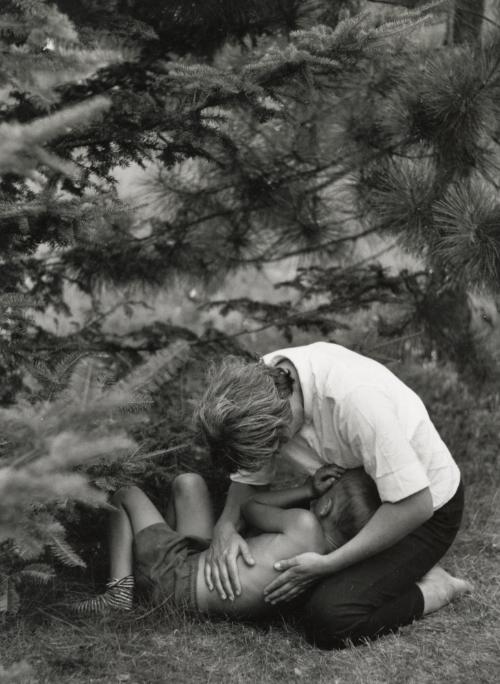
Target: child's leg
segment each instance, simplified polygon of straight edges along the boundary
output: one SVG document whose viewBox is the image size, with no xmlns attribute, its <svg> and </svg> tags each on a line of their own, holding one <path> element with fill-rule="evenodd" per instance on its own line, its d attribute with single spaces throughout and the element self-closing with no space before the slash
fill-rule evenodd
<svg viewBox="0 0 500 684">
<path fill-rule="evenodd" d="M 214 524 L 214 515 L 209 492 L 204 480 L 200 475 L 193 473 L 188 473 L 177 476 L 172 485 L 172 493 L 173 511 L 175 515 L 175 529 L 181 534 L 189 536 L 197 536 L 209 539 L 212 537 Z"/>
<path fill-rule="evenodd" d="M 145 493 L 136 486 L 119 489 L 112 497 L 111 504 L 117 509 L 110 514 L 109 529 L 110 577 L 114 579 L 118 579 L 132 574 L 133 567 L 132 546 L 134 536 L 142 529 L 158 522 L 165 522 L 163 517 Z"/>
<path fill-rule="evenodd" d="M 134 586 L 132 549 L 134 536 L 143 529 L 157 523 L 166 523 L 165 519 L 147 496 L 138 487 L 132 486 L 117 491 L 110 501 L 116 509 L 111 512 L 109 522 L 110 579 L 104 594 L 72 605 L 72 609 L 79 614 L 101 614 L 111 609 L 131 610 Z M 209 494 L 204 480 L 197 474 L 184 474 L 173 480 L 172 495 L 167 512 L 167 524 L 182 534 L 211 538 L 213 529 L 214 518 Z"/>
<path fill-rule="evenodd" d="M 138 487 L 131 487 L 118 490 L 110 501 L 116 509 L 111 512 L 109 522 L 110 572 L 110 580 L 107 584 L 105 593 L 100 595 L 71 605 L 72 611 L 82 615 L 96 615 L 103 614 L 112 610 L 131 610 L 134 590 L 133 564 L 132 547 L 134 535 L 144 528 L 158 522 L 165 522 L 162 516 L 146 495 Z"/>
<path fill-rule="evenodd" d="M 133 486 L 116 491 L 110 502 L 117 509 L 111 513 L 109 525 L 110 569 L 111 577 L 118 578 L 131 574 L 133 565 L 132 552 L 133 537 L 141 530 L 153 524 L 166 522 L 161 514 L 144 492 L 137 487 Z M 188 473 L 176 477 L 172 485 L 172 496 L 168 504 L 167 517 L 167 524 L 181 534 L 211 538 L 214 524 L 214 517 L 209 493 L 205 482 L 201 476 L 193 473 Z"/>
</svg>

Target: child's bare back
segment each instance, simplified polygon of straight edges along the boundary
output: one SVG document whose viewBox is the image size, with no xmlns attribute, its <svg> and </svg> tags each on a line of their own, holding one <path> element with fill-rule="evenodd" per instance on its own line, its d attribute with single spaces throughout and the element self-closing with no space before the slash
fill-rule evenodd
<svg viewBox="0 0 500 684">
<path fill-rule="evenodd" d="M 217 591 L 209 591 L 206 584 L 203 571 L 206 552 L 200 554 L 197 576 L 197 601 L 199 612 L 223 614 L 241 617 L 256 617 L 272 611 L 273 607 L 264 601 L 264 589 L 278 574 L 274 567 L 274 562 L 308 551 L 324 553 L 325 547 L 324 534 L 316 517 L 307 510 L 294 509 L 286 511 L 289 521 L 283 533 L 266 533 L 246 539 L 255 562 L 253 566 L 248 566 L 240 556 L 237 561 L 242 590 L 241 595 L 232 601 L 221 599 Z"/>
</svg>

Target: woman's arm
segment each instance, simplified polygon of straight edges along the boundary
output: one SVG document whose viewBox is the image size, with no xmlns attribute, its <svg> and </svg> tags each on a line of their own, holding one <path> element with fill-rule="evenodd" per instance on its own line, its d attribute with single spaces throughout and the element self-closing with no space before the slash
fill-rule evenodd
<svg viewBox="0 0 500 684">
<path fill-rule="evenodd" d="M 433 511 L 432 499 L 429 488 L 426 488 L 400 501 L 393 503 L 383 503 L 357 535 L 338 549 L 325 556 L 327 574 L 331 574 L 384 550 L 392 546 L 413 531 L 432 517 Z"/>
<path fill-rule="evenodd" d="M 244 524 L 240 509 L 244 503 L 256 490 L 254 486 L 233 482 L 229 488 L 224 509 L 214 528 L 212 543 L 206 554 L 204 572 L 206 585 L 211 592 L 215 588 L 222 599 L 228 598 L 232 599 L 241 593 L 241 588 L 236 560 L 240 554 L 248 565 L 254 565 L 254 560 L 245 541 L 239 533 Z"/>
<path fill-rule="evenodd" d="M 226 500 L 222 514 L 216 524 L 215 528 L 227 528 L 231 527 L 234 531 L 241 531 L 244 525 L 244 520 L 241 514 L 241 507 L 249 498 L 258 494 L 258 488 L 253 486 L 236 482 L 232 482 L 228 490 Z"/>
<path fill-rule="evenodd" d="M 278 562 L 275 567 L 282 572 L 265 590 L 266 599 L 272 603 L 289 600 L 303 591 L 308 585 L 324 576 L 332 574 L 380 552 L 393 545 L 428 520 L 433 514 L 432 500 L 429 488 L 424 489 L 400 501 L 393 503 L 383 503 L 359 533 L 344 545 L 329 554 L 322 556 L 315 554 L 306 554 Z"/>
</svg>

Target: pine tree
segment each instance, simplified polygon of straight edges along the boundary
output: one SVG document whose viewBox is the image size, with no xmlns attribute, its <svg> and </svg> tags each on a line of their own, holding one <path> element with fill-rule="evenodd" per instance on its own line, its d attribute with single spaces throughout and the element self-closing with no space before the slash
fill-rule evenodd
<svg viewBox="0 0 500 684">
<path fill-rule="evenodd" d="M 128 2 L 89 3 L 58 3 L 84 25 L 77 50 L 73 25 L 60 15 L 48 27 L 34 34 L 29 21 L 5 22 L 4 53 L 17 54 L 19 41 L 25 40 L 26 66 L 35 56 L 52 71 L 45 94 L 31 91 L 36 80 L 26 67 L 22 92 L 12 89 L 2 112 L 10 145 L 24 139 L 31 152 L 4 156 L 13 173 L 28 172 L 26 166 L 60 164 L 41 179 L 39 192 L 4 174 L 2 281 L 6 291 L 29 290 L 44 305 L 64 309 L 63 290 L 69 281 L 91 295 L 101 284 L 160 286 L 180 275 L 208 281 L 247 264 L 259 265 L 295 255 L 311 258 L 318 254 L 338 263 L 361 236 L 396 234 L 402 243 L 427 260 L 427 284 L 408 293 L 422 301 L 458 285 L 452 275 L 458 273 L 463 302 L 468 287 L 498 285 L 497 239 L 488 219 L 476 213 L 495 183 L 496 35 L 485 44 L 429 48 L 407 39 L 422 22 L 434 21 L 427 8 L 386 15 L 385 24 L 368 13 L 337 23 L 341 4 L 286 2 L 294 18 L 291 24 L 282 17 L 276 26 L 259 2 L 238 11 L 236 3 L 210 5 L 214 21 L 226 20 L 216 46 L 252 35 L 256 45 L 214 56 L 214 44 L 206 45 L 202 63 L 172 54 L 173 40 L 160 31 L 166 12 L 193 29 L 192 3 L 156 7 Z M 162 168 L 148 198 L 160 208 L 148 235 L 137 236 L 134 214 L 116 201 L 111 172 L 116 165 L 152 160 Z M 11 3 L 13 10 L 32 18 L 44 3 Z M 88 125 L 80 130 L 56 117 L 84 116 Z M 110 50 L 103 41 L 127 36 L 126 48 Z M 81 60 L 102 68 L 92 76 L 80 76 Z M 101 124 L 90 123 L 91 107 L 107 109 Z M 19 83 L 11 59 L 4 70 L 9 84 Z M 15 121 L 43 135 L 38 146 Z M 451 5 L 437 2 L 430 8 L 438 19 Z M 48 243 L 55 249 L 46 260 L 34 254 Z M 179 54 L 190 52 L 190 43 L 176 44 Z M 481 225 L 469 250 L 476 219 Z M 333 25 L 314 26 L 319 18 Z"/>
<path fill-rule="evenodd" d="M 127 482 L 129 476 L 136 477 L 144 470 L 145 460 L 166 452 L 145 453 L 127 433 L 151 404 L 151 392 L 154 385 L 174 378 L 185 361 L 190 345 L 180 341 L 153 356 L 119 381 L 115 381 L 104 360 L 79 353 L 64 355 L 52 368 L 39 361 L 25 367 L 41 389 L 31 401 L 20 399 L 8 408 L 0 409 L 0 425 L 2 437 L 0 457 L 0 614 L 17 612 L 19 605 L 18 587 L 26 582 L 49 583 L 55 575 L 51 564 L 37 562 L 48 550 L 51 558 L 67 566 L 85 567 L 85 563 L 66 541 L 65 529 L 60 519 L 69 513 L 76 501 L 93 507 L 106 505 L 107 492 Z"/>
<path fill-rule="evenodd" d="M 21 349 L 18 341 L 28 339 L 36 328 L 30 313 L 47 302 L 34 286 L 22 282 L 23 270 L 15 271 L 23 256 L 37 266 L 35 250 L 48 240 L 60 248 L 69 240 L 61 233 L 56 236 L 32 230 L 42 216 L 50 234 L 50 218 L 61 219 L 67 229 L 75 222 L 85 229 L 113 213 L 113 205 L 103 196 L 90 194 L 78 202 L 57 192 L 61 179 L 70 179 L 73 189 L 83 176 L 80 163 L 72 156 L 47 146 L 83 126 L 110 107 L 109 99 L 97 96 L 66 107 L 57 89 L 68 82 L 85 79 L 104 66 L 124 60 L 121 49 L 90 49 L 77 45 L 77 35 L 68 19 L 51 6 L 36 0 L 14 0 L 1 17 L 3 62 L 1 72 L 4 122 L 0 126 L 0 169 L 3 195 L 1 219 L 6 229 L 3 239 L 2 265 L 10 277 L 1 283 L 7 294 L 0 295 L 0 358 L 3 364 L 35 382 L 39 390 L 21 393 L 6 407 L 0 409 L 1 440 L 0 449 L 0 618 L 19 609 L 19 586 L 27 582 L 48 583 L 54 576 L 52 565 L 37 560 L 50 552 L 52 559 L 69 566 L 86 565 L 68 543 L 60 518 L 76 501 L 97 507 L 106 504 L 106 479 L 102 477 L 106 464 L 115 463 L 115 481 L 127 475 L 128 470 L 138 473 L 138 463 L 146 457 L 126 431 L 150 404 L 151 385 L 176 374 L 187 344 L 181 341 L 164 349 L 118 382 L 101 358 L 91 357 L 87 352 L 59 353 L 59 360 L 43 361 L 29 345 Z M 26 115 L 16 122 L 9 114 L 11 108 Z"/>
<path fill-rule="evenodd" d="M 26 68 L 23 99 L 13 89 L 3 112 L 10 153 L 4 155 L 4 170 L 29 173 L 27 166 L 57 164 L 38 192 L 5 178 L 3 211 L 8 259 L 2 268 L 7 292 L 32 282 L 31 291 L 44 302 L 62 308 L 65 282 L 74 282 L 89 294 L 103 282 L 159 285 L 176 274 L 210 278 L 249 263 L 259 264 L 297 254 L 341 258 L 358 236 L 397 232 L 403 242 L 420 255 L 428 254 L 428 267 L 441 274 L 427 280 L 437 293 L 452 271 L 463 270 L 462 289 L 481 284 L 495 287 L 498 280 L 495 234 L 479 230 L 474 257 L 468 247 L 471 225 L 457 224 L 457 215 L 474 195 L 476 208 L 494 182 L 495 129 L 487 122 L 495 120 L 495 35 L 483 46 L 465 45 L 461 48 L 423 48 L 400 39 L 429 16 L 426 9 L 400 13 L 378 28 L 370 16 L 359 15 L 338 24 L 320 3 L 290 3 L 295 25 L 305 26 L 294 34 L 282 16 L 278 38 L 261 38 L 253 48 L 213 62 L 213 47 L 206 47 L 203 65 L 190 58 L 173 58 L 167 34 L 156 40 L 152 24 L 159 28 L 166 12 L 188 27 L 193 21 L 189 3 L 155 9 L 150 5 L 87 2 L 79 14 L 74 3 L 59 3 L 73 16 L 84 22 L 85 44 L 75 50 L 75 32 L 70 23 L 49 13 L 51 36 L 37 24 L 37 34 L 27 21 L 5 21 L 6 54 L 17 54 L 19 39 L 24 39 L 28 57 L 37 48 L 52 69 L 45 96 Z M 148 235 L 137 239 L 128 207 L 119 207 L 113 195 L 111 171 L 114 165 L 149 159 L 165 167 L 151 193 L 162 208 Z M 224 39 L 238 39 L 238 25 L 255 38 L 275 26 L 258 2 L 238 14 L 235 5 L 214 4 L 212 14 L 218 22 L 225 11 Z M 62 63 L 88 60 L 99 66 L 96 52 L 113 62 L 95 75 L 71 80 Z M 89 117 L 93 108 L 109 107 L 103 125 L 78 130 L 57 116 Z M 110 35 L 124 36 L 123 26 L 131 27 L 127 56 L 95 46 Z M 57 249 L 58 259 L 18 259 L 17 255 L 51 242 Z M 77 109 L 55 107 L 36 127 L 35 120 L 52 97 Z M 45 143 L 65 126 L 55 145 L 40 144 L 15 122 L 17 118 Z M 14 11 L 28 13 L 45 3 L 11 3 Z M 108 196 L 91 194 L 97 178 L 109 188 Z M 336 27 L 307 28 L 307 21 L 330 20 Z M 17 83 L 12 59 L 4 70 L 11 83 Z M 30 154 L 16 154 L 16 140 L 24 140 Z M 476 97 L 474 90 L 477 75 L 487 78 Z M 58 45 L 57 40 L 73 41 L 72 47 Z M 346 191 L 346 181 L 353 181 L 354 193 Z M 448 4 L 433 3 L 435 12 Z M 189 51 L 188 40 L 178 51 Z M 388 211 L 402 213 L 388 218 Z"/>
</svg>

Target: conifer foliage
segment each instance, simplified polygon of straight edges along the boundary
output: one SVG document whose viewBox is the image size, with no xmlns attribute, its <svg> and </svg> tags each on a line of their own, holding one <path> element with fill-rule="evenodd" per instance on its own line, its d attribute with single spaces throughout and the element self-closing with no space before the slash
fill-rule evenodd
<svg viewBox="0 0 500 684">
<path fill-rule="evenodd" d="M 19 394 L 16 401 L 0 409 L 1 454 L 0 458 L 0 614 L 16 613 L 19 606 L 19 586 L 26 583 L 44 584 L 54 577 L 52 561 L 69 566 L 85 566 L 67 542 L 63 524 L 64 514 L 76 501 L 98 507 L 106 504 L 105 481 L 96 482 L 91 470 L 102 472 L 106 463 L 123 460 L 124 470 L 139 448 L 126 431 L 150 404 L 149 389 L 166 374 L 171 378 L 187 348 L 183 341 L 170 346 L 117 382 L 102 356 L 90 356 L 84 351 L 54 354 L 49 361 L 29 352 L 29 344 L 21 352 L 18 341 L 29 338 L 36 326 L 29 312 L 48 303 L 43 292 L 39 300 L 36 283 L 22 283 L 26 271 L 17 268 L 22 257 L 33 255 L 33 266 L 38 267 L 35 251 L 47 243 L 66 246 L 77 223 L 86 236 L 104 216 L 114 212 L 104 194 L 78 202 L 61 192 L 61 181 L 67 177 L 73 186 L 86 175 L 75 155 L 62 150 L 49 149 L 50 144 L 86 126 L 110 107 L 110 99 L 98 95 L 69 105 L 61 100 L 61 86 L 91 77 L 98 69 L 124 61 L 122 49 L 80 46 L 73 24 L 52 5 L 36 0 L 12 0 L 0 19 L 2 60 L 0 71 L 3 121 L 0 125 L 0 172 L 2 183 L 1 221 L 4 227 L 2 265 L 7 275 L 0 300 L 0 355 L 3 365 L 16 365 L 20 375 L 31 379 L 32 391 Z M 51 220 L 65 230 L 51 232 Z M 41 218 L 45 226 L 34 227 Z"/>
<path fill-rule="evenodd" d="M 47 110 L 60 99 L 55 90 L 65 83 L 88 77 L 98 69 L 112 62 L 120 61 L 123 57 L 119 51 L 86 50 L 74 46 L 77 41 L 77 34 L 69 19 L 53 6 L 37 0 L 11 0 L 3 3 L 0 19 L 0 34 L 2 58 L 0 69 L 0 84 L 2 88 L 2 107 L 5 115 L 15 100 L 21 96 L 39 110 Z M 0 125 L 0 174 L 15 173 L 21 176 L 31 175 L 38 165 L 42 165 L 66 175 L 78 175 L 78 167 L 69 160 L 65 160 L 47 150 L 45 144 L 78 126 L 84 126 L 91 119 L 106 109 L 109 104 L 105 98 L 94 98 L 78 105 L 51 113 L 26 123 L 8 120 Z"/>
<path fill-rule="evenodd" d="M 43 302 L 61 307 L 64 284 L 72 281 L 89 294 L 104 283 L 159 286 L 180 275 L 206 280 L 251 264 L 271 263 L 292 256 L 343 259 L 355 243 L 369 234 L 392 236 L 423 259 L 432 273 L 441 272 L 440 286 L 435 275 L 427 280 L 436 291 L 449 281 L 461 289 L 498 286 L 498 241 L 492 200 L 489 214 L 479 198 L 496 187 L 498 40 L 495 32 L 481 45 L 422 47 L 410 38 L 420 26 L 440 20 L 449 3 L 434 2 L 416 9 L 389 14 L 383 23 L 366 11 L 338 22 L 339 12 L 329 12 L 319 3 L 294 3 L 294 32 L 282 21 L 271 38 L 263 28 L 254 47 L 227 48 L 214 56 L 210 48 L 198 60 L 173 54 L 174 40 L 160 30 L 164 11 L 147 4 L 140 12 L 134 3 L 82 3 L 90 11 L 77 13 L 74 3 L 59 3 L 70 14 L 84 23 L 82 46 L 42 48 L 42 56 L 87 55 L 99 71 L 53 87 L 60 103 L 45 122 L 61 132 L 58 141 L 32 146 L 31 161 L 50 164 L 56 152 L 62 164 L 34 198 L 30 187 L 9 186 L 3 207 L 7 252 L 11 258 L 0 267 L 12 288 L 28 280 Z M 117 165 L 148 160 L 159 168 L 143 198 L 153 215 L 146 232 L 137 230 L 137 219 L 113 200 L 112 168 Z M 40 96 L 12 92 L 4 117 L 37 130 Z M 130 28 L 126 49 L 111 51 L 101 43 L 126 23 Z M 50 117 L 81 115 L 85 109 L 86 128 L 79 129 Z M 174 13 L 177 20 L 188 22 L 191 10 L 179 3 Z M 50 243 L 50 258 L 34 257 L 35 248 Z M 26 159 L 16 154 L 10 170 L 20 172 Z M 101 126 L 91 122 L 93 113 L 106 109 Z M 108 56 L 108 67 L 98 63 L 95 51 Z M 30 258 L 18 259 L 21 249 L 30 250 Z M 189 43 L 177 46 L 178 54 L 189 51 Z M 101 179 L 99 196 L 92 190 L 97 178 Z M 106 184 L 111 196 L 105 202 L 101 193 Z M 258 17 L 259 2 L 249 14 Z M 76 164 L 81 175 L 71 176 Z M 461 206 L 471 200 L 466 213 Z"/>
<path fill-rule="evenodd" d="M 40 390 L 31 400 L 19 398 L 15 405 L 0 409 L 0 429 L 2 436 L 0 459 L 0 561 L 3 573 L 0 612 L 16 612 L 18 605 L 17 584 L 26 581 L 46 583 L 53 577 L 53 569 L 46 563 L 33 563 L 49 550 L 52 559 L 68 566 L 86 566 L 66 541 L 64 526 L 59 522 L 77 501 L 92 506 L 106 505 L 106 492 L 125 482 L 129 468 L 136 475 L 141 472 L 140 462 L 157 454 L 143 454 L 137 458 L 140 449 L 127 432 L 151 403 L 150 394 L 155 385 L 173 379 L 185 361 L 189 350 L 188 343 L 178 342 L 152 356 L 120 380 L 115 381 L 104 358 L 95 358 L 79 353 L 64 355 L 52 368 L 38 361 L 24 367 L 38 383 Z M 109 486 L 105 473 L 107 464 L 115 464 L 113 485 Z"/>
</svg>

